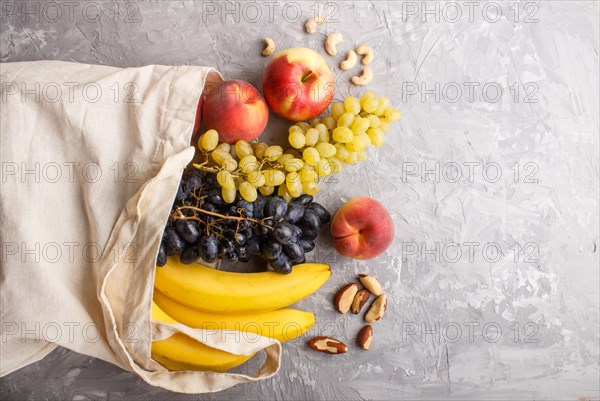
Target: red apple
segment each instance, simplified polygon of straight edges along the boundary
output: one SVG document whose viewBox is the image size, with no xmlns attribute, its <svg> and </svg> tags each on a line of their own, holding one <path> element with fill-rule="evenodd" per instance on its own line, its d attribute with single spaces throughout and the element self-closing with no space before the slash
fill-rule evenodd
<svg viewBox="0 0 600 401">
<path fill-rule="evenodd" d="M 204 101 L 203 112 L 204 123 L 206 130 L 215 129 L 219 134 L 220 141 L 232 144 L 239 140 L 251 141 L 259 136 L 263 131 L 268 121 L 269 111 L 264 99 L 256 88 L 247 82 L 240 80 L 229 80 L 223 82 L 207 95 Z"/>
<path fill-rule="evenodd" d="M 307 48 L 289 48 L 275 55 L 268 65 L 264 74 L 263 83 L 263 93 L 271 110 L 283 118 L 293 121 L 304 121 L 312 119 L 320 115 L 330 104 L 334 95 L 334 77 L 327 63 L 319 54 Z"/>
<path fill-rule="evenodd" d="M 341 255 L 359 259 L 372 259 L 384 252 L 392 242 L 394 234 L 394 226 L 390 215 L 386 208 L 379 202 L 371 198 L 365 197 L 359 197 L 351 200 L 344 204 L 337 212 L 331 224 L 331 232 L 334 238 L 334 246 Z"/>
</svg>

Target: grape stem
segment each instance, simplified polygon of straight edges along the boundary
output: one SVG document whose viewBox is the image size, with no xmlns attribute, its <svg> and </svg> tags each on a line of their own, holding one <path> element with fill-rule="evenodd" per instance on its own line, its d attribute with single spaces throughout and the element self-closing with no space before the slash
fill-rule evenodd
<svg viewBox="0 0 600 401">
<path fill-rule="evenodd" d="M 197 207 L 189 206 L 181 206 L 176 209 L 174 215 L 178 212 L 180 213 L 176 216 L 173 217 L 177 219 L 190 220 L 194 220 L 199 218 L 181 217 L 181 210 L 192 210 L 201 213 L 217 217 L 224 219 L 228 219 L 232 220 L 241 221 L 247 220 L 259 224 L 264 225 L 273 230 L 273 227 L 266 225 L 261 221 L 247 217 L 235 216 L 229 216 L 218 213 L 205 210 Z"/>
</svg>

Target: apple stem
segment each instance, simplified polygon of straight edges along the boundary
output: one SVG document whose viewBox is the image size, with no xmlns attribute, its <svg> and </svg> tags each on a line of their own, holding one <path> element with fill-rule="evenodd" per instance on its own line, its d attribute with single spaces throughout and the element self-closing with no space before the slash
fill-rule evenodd
<svg viewBox="0 0 600 401">
<path fill-rule="evenodd" d="M 302 77 L 301 82 L 306 82 L 310 77 L 313 73 L 312 71 L 309 71 L 307 74 Z"/>
</svg>

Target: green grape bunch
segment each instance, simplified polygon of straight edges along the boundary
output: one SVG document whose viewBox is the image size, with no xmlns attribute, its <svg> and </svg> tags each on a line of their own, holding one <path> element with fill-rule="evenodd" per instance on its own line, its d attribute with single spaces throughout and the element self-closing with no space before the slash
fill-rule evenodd
<svg viewBox="0 0 600 401">
<path fill-rule="evenodd" d="M 242 198 L 249 202 L 254 202 L 260 193 L 266 196 L 276 193 L 289 201 L 303 194 L 315 195 L 319 189 L 319 179 L 341 172 L 345 165 L 350 165 L 366 160 L 366 149 L 370 146 L 380 147 L 384 144 L 385 134 L 390 128 L 392 124 L 401 118 L 401 112 L 391 107 L 386 97 L 377 98 L 374 92 L 370 91 L 363 94 L 360 98 L 349 96 L 342 102 L 333 102 L 330 114 L 307 122 L 299 122 L 289 127 L 288 134 L 289 149 L 284 150 L 281 146 L 271 145 L 261 142 L 251 144 L 243 140 L 237 141 L 234 147 L 226 143 L 219 143 L 219 136 L 216 130 L 206 131 L 198 140 L 198 147 L 204 154 L 204 163 L 193 165 L 198 169 L 215 173 L 218 182 L 222 187 L 222 199 L 229 204 L 234 202 L 238 192 Z"/>
</svg>

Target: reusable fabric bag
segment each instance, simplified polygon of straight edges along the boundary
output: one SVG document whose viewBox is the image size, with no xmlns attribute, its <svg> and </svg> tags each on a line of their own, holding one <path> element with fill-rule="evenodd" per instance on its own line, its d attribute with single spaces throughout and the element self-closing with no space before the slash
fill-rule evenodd
<svg viewBox="0 0 600 401">
<path fill-rule="evenodd" d="M 264 337 L 248 339 L 222 331 L 206 331 L 151 321 L 150 315 L 157 250 L 183 170 L 195 153 L 190 143 L 198 102 L 205 85 L 214 85 L 221 81 L 220 74 L 208 67 L 154 65 L 128 69 L 54 61 L 0 63 L 1 99 L 0 152 L 2 167 L 0 199 L 1 238 L 0 293 L 1 310 L 0 377 L 43 358 L 59 345 L 80 353 L 106 360 L 138 375 L 148 383 L 174 391 L 189 393 L 213 392 L 241 383 L 269 378 L 278 372 L 282 344 Z M 266 350 L 266 361 L 255 375 L 189 371 L 169 372 L 150 357 L 151 341 L 164 339 L 177 332 L 182 332 L 212 347 L 240 355 L 248 355 L 262 349 Z"/>
</svg>

